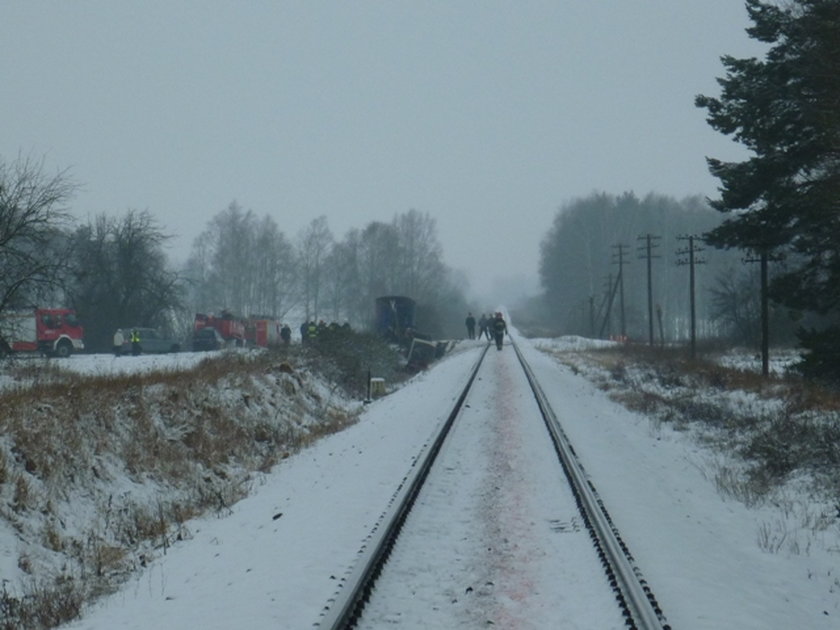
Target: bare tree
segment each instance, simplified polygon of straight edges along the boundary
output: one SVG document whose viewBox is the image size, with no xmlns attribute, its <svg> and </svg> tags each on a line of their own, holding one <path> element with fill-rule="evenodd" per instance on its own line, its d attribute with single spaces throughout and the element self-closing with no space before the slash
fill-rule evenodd
<svg viewBox="0 0 840 630">
<path fill-rule="evenodd" d="M 190 255 L 186 262 L 183 270 L 189 291 L 189 301 L 193 309 L 199 312 L 204 312 L 210 310 L 218 304 L 217 291 L 213 284 L 214 271 L 213 266 L 214 237 L 210 230 L 206 230 L 194 239 Z"/>
<path fill-rule="evenodd" d="M 282 317 L 293 305 L 293 297 L 296 290 L 296 282 L 294 250 L 291 244 L 272 219 L 267 216 L 258 224 L 254 242 L 255 246 L 253 252 L 254 259 L 253 298 L 250 313 L 267 315 L 273 318 Z"/>
<path fill-rule="evenodd" d="M 364 280 L 362 271 L 364 254 L 364 246 L 362 232 L 354 228 L 347 232 L 343 241 L 334 246 L 330 259 L 331 271 L 341 264 L 341 277 L 334 280 L 330 275 L 328 289 L 336 299 L 341 301 L 340 309 L 354 326 L 365 327 L 369 324 L 372 302 Z"/>
<path fill-rule="evenodd" d="M 756 279 L 753 274 L 746 273 L 742 270 L 730 269 L 717 276 L 717 285 L 711 289 L 713 310 L 711 317 L 725 329 L 728 337 L 733 340 L 740 340 L 751 346 L 757 346 L 760 336 L 760 315 L 759 292 Z"/>
<path fill-rule="evenodd" d="M 319 317 L 321 289 L 324 278 L 324 264 L 333 243 L 333 237 L 328 225 L 326 217 L 323 215 L 311 221 L 309 225 L 301 231 L 298 240 L 298 254 L 302 296 L 307 320 L 315 319 Z"/>
<path fill-rule="evenodd" d="M 46 298 L 60 289 L 61 273 L 66 264 L 66 230 L 70 224 L 70 217 L 64 205 L 75 191 L 76 185 L 69 180 L 65 171 L 51 176 L 45 173 L 43 163 L 19 156 L 16 161 L 10 163 L 0 160 L 0 271 L 0 312 Z"/>
<path fill-rule="evenodd" d="M 245 211 L 234 201 L 224 210 L 212 218 L 207 229 L 194 241 L 192 252 L 187 264 L 187 273 L 192 290 L 192 301 L 195 308 L 201 311 L 215 312 L 225 309 L 241 315 L 250 312 L 254 291 L 255 269 L 257 265 L 255 241 L 257 233 L 256 217 L 252 211 Z"/>
<path fill-rule="evenodd" d="M 87 346 L 102 351 L 110 346 L 110 337 L 115 328 L 122 326 L 147 326 L 169 328 L 173 315 L 183 307 L 183 289 L 181 277 L 169 268 L 163 247 L 168 238 L 148 211 L 129 210 L 122 218 L 115 218 L 100 214 L 91 222 L 77 229 L 72 239 L 73 254 L 70 260 L 71 270 L 67 283 L 67 292 L 86 328 Z"/>
<path fill-rule="evenodd" d="M 215 290 L 219 308 L 226 308 L 240 315 L 249 310 L 253 289 L 254 271 L 255 263 L 253 254 L 256 231 L 256 217 L 252 211 L 244 211 L 235 201 L 224 211 L 212 218 L 210 230 L 212 237 L 212 269 L 211 280 Z"/>
<path fill-rule="evenodd" d="M 443 277 L 445 269 L 442 260 L 442 248 L 437 239 L 435 220 L 428 214 L 413 209 L 406 213 L 395 216 L 393 223 L 398 239 L 397 257 L 394 263 L 397 276 L 395 283 L 401 288 L 401 292 L 420 300 L 434 296 L 437 292 L 436 284 Z"/>
<path fill-rule="evenodd" d="M 394 294 L 409 296 L 418 303 L 418 312 L 422 312 L 424 331 L 438 334 L 446 331 L 448 321 L 457 322 L 458 332 L 467 309 L 463 295 L 464 281 L 458 281 L 442 261 L 442 249 L 437 239 L 435 221 L 428 215 L 415 210 L 396 215 L 390 223 L 372 221 L 363 230 L 354 229 L 348 232 L 343 241 L 334 245 L 326 261 L 321 288 L 325 295 L 328 308 L 335 320 L 342 313 L 355 325 L 364 327 L 370 324 L 372 316 L 372 306 L 377 297 Z"/>
<path fill-rule="evenodd" d="M 356 250 L 352 239 L 345 239 L 345 241 L 334 244 L 325 261 L 325 270 L 323 287 L 325 308 L 331 320 L 336 322 L 353 318 L 352 314 L 353 300 L 353 293 L 358 288 L 356 269 Z"/>
<path fill-rule="evenodd" d="M 223 308 L 239 315 L 261 315 L 276 318 L 281 317 L 292 305 L 296 287 L 294 249 L 275 222 L 268 215 L 259 220 L 253 211 L 245 211 L 235 201 L 211 220 L 209 226 L 194 242 L 192 252 L 185 270 L 190 282 L 193 307 L 200 312 L 218 312 Z"/>
<path fill-rule="evenodd" d="M 373 299 L 379 296 L 398 293 L 405 294 L 404 290 L 398 286 L 396 279 L 396 264 L 399 248 L 399 239 L 395 228 L 391 225 L 379 222 L 371 222 L 361 233 L 358 261 L 361 280 L 363 284 L 363 293 L 368 304 L 373 303 Z"/>
</svg>

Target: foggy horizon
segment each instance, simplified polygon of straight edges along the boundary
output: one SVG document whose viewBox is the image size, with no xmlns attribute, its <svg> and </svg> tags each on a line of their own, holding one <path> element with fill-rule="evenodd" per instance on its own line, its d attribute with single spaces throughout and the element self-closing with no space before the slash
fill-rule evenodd
<svg viewBox="0 0 840 630">
<path fill-rule="evenodd" d="M 0 153 L 7 162 L 19 155 L 43 157 L 47 171 L 67 170 L 80 187 L 69 208 L 82 221 L 99 214 L 120 215 L 131 209 L 148 210 L 173 239 L 169 250 L 173 260 L 183 259 L 210 219 L 234 202 L 260 216 L 270 215 L 291 240 L 313 219 L 324 214 L 337 240 L 350 230 L 415 209 L 435 219 L 446 265 L 465 274 L 477 299 L 498 299 L 504 285 L 527 293 L 536 289 L 539 245 L 559 208 L 594 192 L 667 195 L 679 199 L 694 195 L 715 196 L 718 182 L 707 172 L 705 158 L 741 159 L 744 150 L 711 129 L 692 101 L 697 93 L 717 94 L 722 55 L 754 56 L 759 49 L 743 30 L 749 25 L 743 3 L 729 0 L 674 2 L 634 0 L 610 7 L 588 4 L 473 2 L 391 6 L 372 3 L 251 3 L 245 7 L 222 2 L 70 3 L 15 3 L 6 8 L 0 30 L 0 75 L 8 96 L 0 105 L 5 126 Z"/>
</svg>

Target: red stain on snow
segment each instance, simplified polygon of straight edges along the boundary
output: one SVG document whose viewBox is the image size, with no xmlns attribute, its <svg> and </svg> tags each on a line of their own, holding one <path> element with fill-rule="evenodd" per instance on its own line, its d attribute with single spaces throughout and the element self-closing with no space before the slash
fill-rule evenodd
<svg viewBox="0 0 840 630">
<path fill-rule="evenodd" d="M 495 361 L 494 415 L 491 421 L 495 424 L 494 441 L 489 446 L 490 470 L 494 472 L 492 489 L 488 488 L 488 496 L 493 497 L 486 506 L 486 525 L 498 542 L 498 548 L 489 552 L 488 562 L 493 589 L 493 622 L 498 627 L 513 629 L 532 627 L 527 618 L 529 600 L 534 594 L 536 581 L 529 568 L 532 557 L 539 548 L 531 517 L 532 512 L 526 503 L 533 494 L 522 475 L 528 455 L 521 440 L 521 431 L 517 425 L 524 420 L 516 408 L 516 401 L 511 399 L 514 389 L 509 361 Z"/>
</svg>

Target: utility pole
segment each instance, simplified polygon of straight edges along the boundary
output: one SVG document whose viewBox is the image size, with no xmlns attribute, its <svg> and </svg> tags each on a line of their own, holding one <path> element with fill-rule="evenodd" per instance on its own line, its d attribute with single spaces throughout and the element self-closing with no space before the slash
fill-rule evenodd
<svg viewBox="0 0 840 630">
<path fill-rule="evenodd" d="M 626 326 L 625 309 L 623 273 L 623 267 L 626 263 L 625 259 L 626 251 L 626 246 L 620 243 L 613 246 L 616 251 L 614 255 L 614 264 L 618 263 L 619 269 L 617 283 L 620 289 L 620 333 L 622 341 L 626 340 Z"/>
<path fill-rule="evenodd" d="M 769 376 L 769 290 L 768 269 L 770 260 L 776 261 L 781 259 L 777 257 L 770 256 L 770 247 L 766 245 L 762 245 L 755 248 L 758 252 L 758 258 L 747 258 L 743 261 L 749 263 L 756 262 L 760 262 L 761 302 L 761 326 L 762 336 L 761 343 L 762 365 L 762 375 L 765 377 Z"/>
<path fill-rule="evenodd" d="M 611 315 L 612 305 L 617 284 L 613 284 L 612 274 L 609 275 L 606 281 L 607 282 L 601 310 L 604 314 L 604 316 L 599 333 L 599 338 L 603 339 L 608 326 L 611 322 Z"/>
<path fill-rule="evenodd" d="M 639 236 L 637 240 L 644 240 L 647 244 L 639 250 L 643 251 L 639 258 L 646 258 L 647 262 L 647 289 L 649 329 L 649 342 L 650 346 L 654 346 L 654 328 L 653 305 L 652 278 L 652 266 L 651 264 L 652 258 L 659 258 L 659 256 L 654 256 L 652 253 L 653 248 L 659 245 L 653 241 L 659 240 L 661 237 L 648 234 L 643 236 Z"/>
<path fill-rule="evenodd" d="M 677 250 L 676 255 L 681 256 L 689 255 L 687 261 L 683 258 L 678 258 L 676 265 L 689 265 L 690 279 L 689 287 L 690 295 L 690 356 L 693 361 L 696 357 L 696 314 L 695 291 L 695 265 L 699 264 L 703 264 L 707 261 L 695 258 L 696 253 L 704 250 L 704 248 L 696 248 L 694 242 L 697 237 L 691 236 L 686 236 L 676 237 L 681 241 L 688 240 L 688 248 Z"/>
</svg>

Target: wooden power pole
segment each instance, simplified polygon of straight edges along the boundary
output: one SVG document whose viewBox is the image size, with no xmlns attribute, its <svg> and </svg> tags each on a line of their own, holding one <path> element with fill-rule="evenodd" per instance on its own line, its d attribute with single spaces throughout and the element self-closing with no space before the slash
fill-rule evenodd
<svg viewBox="0 0 840 630">
<path fill-rule="evenodd" d="M 654 327 L 652 277 L 652 258 L 659 258 L 659 256 L 653 256 L 652 249 L 659 246 L 654 242 L 662 237 L 648 234 L 643 236 L 638 237 L 638 240 L 644 240 L 647 244 L 641 248 L 642 253 L 639 257 L 647 260 L 647 289 L 648 309 L 649 331 L 649 345 L 654 346 Z"/>
<path fill-rule="evenodd" d="M 695 278 L 695 266 L 698 264 L 704 264 L 706 260 L 701 260 L 696 258 L 695 254 L 703 250 L 704 248 L 695 247 L 696 236 L 682 236 L 677 239 L 683 241 L 687 240 L 688 244 L 687 248 L 676 251 L 678 256 L 688 256 L 687 260 L 684 258 L 678 258 L 677 265 L 689 265 L 690 321 L 690 356 L 692 360 L 696 358 L 696 308 L 695 297 L 696 293 Z"/>
<path fill-rule="evenodd" d="M 619 295 L 620 299 L 620 333 L 622 340 L 626 340 L 626 322 L 625 311 L 624 288 L 624 278 L 623 267 L 627 263 L 625 259 L 626 253 L 626 246 L 620 243 L 613 246 L 616 251 L 614 258 L 614 264 L 618 264 L 619 270 L 617 281 L 617 285 L 620 291 Z"/>
</svg>

